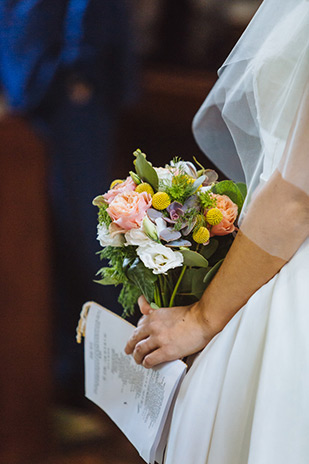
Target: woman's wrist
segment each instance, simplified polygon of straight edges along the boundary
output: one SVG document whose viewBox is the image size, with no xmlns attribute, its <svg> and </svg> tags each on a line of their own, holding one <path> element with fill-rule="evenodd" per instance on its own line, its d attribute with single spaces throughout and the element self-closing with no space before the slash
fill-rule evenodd
<svg viewBox="0 0 309 464">
<path fill-rule="evenodd" d="M 205 347 L 209 342 L 222 328 L 213 318 L 208 316 L 207 309 L 205 303 L 205 298 L 202 299 L 195 303 L 190 307 L 190 310 L 194 318 L 195 318 L 205 340 Z"/>
</svg>

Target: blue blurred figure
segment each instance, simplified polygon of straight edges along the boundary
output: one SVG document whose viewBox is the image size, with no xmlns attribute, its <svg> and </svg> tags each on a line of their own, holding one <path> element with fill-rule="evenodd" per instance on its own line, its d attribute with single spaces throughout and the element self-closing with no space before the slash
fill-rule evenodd
<svg viewBox="0 0 309 464">
<path fill-rule="evenodd" d="M 136 94 L 136 66 L 129 12 L 125 0 L 0 0 L 0 79 L 2 90 L 12 112 L 25 116 L 47 141 L 50 155 L 49 170 L 49 179 L 54 245 L 56 290 L 55 313 L 56 353 L 58 386 L 73 399 L 75 386 L 82 391 L 82 350 L 75 343 L 75 329 L 82 303 L 88 300 L 95 300 L 116 311 L 122 311 L 116 302 L 116 293 L 91 282 L 101 264 L 96 253 L 99 249 L 96 239 L 97 210 L 91 204 L 93 197 L 107 190 L 113 176 L 114 138 L 118 117 L 123 106 L 133 101 Z"/>
</svg>

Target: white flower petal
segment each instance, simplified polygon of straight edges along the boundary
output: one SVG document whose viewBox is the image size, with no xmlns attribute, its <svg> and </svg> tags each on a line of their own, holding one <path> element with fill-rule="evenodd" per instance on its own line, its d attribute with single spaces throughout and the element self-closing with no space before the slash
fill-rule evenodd
<svg viewBox="0 0 309 464">
<path fill-rule="evenodd" d="M 143 246 L 153 243 L 153 242 L 145 233 L 142 228 L 138 228 L 136 229 L 132 229 L 125 233 L 126 245 Z"/>
<path fill-rule="evenodd" d="M 183 262 L 183 256 L 180 252 L 176 251 L 176 252 L 169 248 L 161 244 L 152 243 L 151 245 L 145 246 L 139 246 L 137 249 L 137 254 L 146 267 L 152 269 L 154 274 L 163 274 L 167 273 L 169 269 L 172 269 L 176 267 L 182 266 Z"/>
<path fill-rule="evenodd" d="M 104 223 L 102 224 L 97 226 L 97 239 L 102 247 L 111 246 L 117 247 L 118 246 L 123 246 L 124 242 L 124 237 L 122 233 L 118 230 L 116 231 L 115 229 L 111 228 L 112 224 L 111 224 L 110 228 L 106 228 L 108 227 Z"/>
</svg>

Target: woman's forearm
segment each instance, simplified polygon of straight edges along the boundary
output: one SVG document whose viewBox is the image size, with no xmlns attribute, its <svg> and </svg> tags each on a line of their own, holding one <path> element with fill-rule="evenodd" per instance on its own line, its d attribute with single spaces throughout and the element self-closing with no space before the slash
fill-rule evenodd
<svg viewBox="0 0 309 464">
<path fill-rule="evenodd" d="M 283 179 L 279 172 L 275 171 L 270 180 L 252 202 L 252 207 L 247 215 L 242 228 L 246 233 L 239 232 L 221 267 L 195 309 L 200 313 L 200 317 L 216 332 L 220 331 L 231 318 L 248 300 L 255 292 L 272 278 L 293 255 L 308 235 L 309 213 L 309 200 L 308 195 Z M 283 258 L 276 257 L 276 253 Z"/>
</svg>

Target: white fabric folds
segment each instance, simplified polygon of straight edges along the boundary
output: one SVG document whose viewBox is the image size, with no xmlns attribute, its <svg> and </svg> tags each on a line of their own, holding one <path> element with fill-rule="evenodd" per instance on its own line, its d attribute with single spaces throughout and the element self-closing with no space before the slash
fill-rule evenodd
<svg viewBox="0 0 309 464">
<path fill-rule="evenodd" d="M 309 448 L 309 343 L 308 339 L 309 313 L 308 309 L 309 293 L 308 279 L 309 243 L 308 238 L 297 252 L 275 277 L 260 289 L 198 356 L 183 382 L 175 406 L 166 455 L 165 464 L 308 464 Z"/>
</svg>

